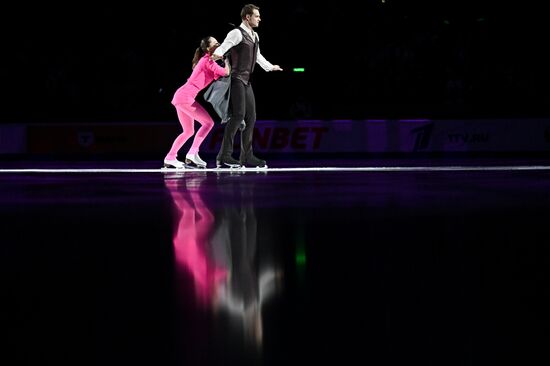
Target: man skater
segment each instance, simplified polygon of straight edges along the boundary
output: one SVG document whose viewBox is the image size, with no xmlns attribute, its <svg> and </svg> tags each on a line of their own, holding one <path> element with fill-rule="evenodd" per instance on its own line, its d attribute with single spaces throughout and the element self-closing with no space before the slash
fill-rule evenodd
<svg viewBox="0 0 550 366">
<path fill-rule="evenodd" d="M 250 80 L 256 62 L 266 71 L 282 71 L 281 66 L 271 64 L 261 53 L 259 47 L 259 35 L 252 29 L 259 26 L 260 20 L 259 6 L 248 4 L 241 9 L 241 16 L 242 22 L 240 26 L 230 31 L 223 42 L 212 55 L 213 60 L 221 59 L 226 52 L 230 51 L 231 74 L 230 101 L 231 115 L 225 127 L 222 143 L 216 159 L 216 167 L 238 167 L 242 166 L 267 168 L 266 160 L 258 159 L 253 153 L 252 141 L 256 119 L 256 110 L 254 94 Z M 246 125 L 241 134 L 241 147 L 239 162 L 232 157 L 235 135 L 243 119 Z"/>
</svg>

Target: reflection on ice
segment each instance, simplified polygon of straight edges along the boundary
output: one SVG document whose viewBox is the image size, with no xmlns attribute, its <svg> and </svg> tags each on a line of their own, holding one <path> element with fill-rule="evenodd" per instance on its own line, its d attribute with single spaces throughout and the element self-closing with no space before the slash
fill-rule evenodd
<svg viewBox="0 0 550 366">
<path fill-rule="evenodd" d="M 262 317 L 262 306 L 279 291 L 282 283 L 282 272 L 274 254 L 274 243 L 268 240 L 258 243 L 258 228 L 265 228 L 269 221 L 260 221 L 257 215 L 254 200 L 254 182 L 239 181 L 239 177 L 221 174 L 212 186 L 202 187 L 207 177 L 206 172 L 186 172 L 165 175 L 165 183 L 173 202 L 175 222 L 173 233 L 173 241 L 176 270 L 185 272 L 192 280 L 196 304 L 203 309 L 212 311 L 216 323 L 228 321 L 232 333 L 230 337 L 241 335 L 245 345 L 252 346 L 257 350 L 261 349 L 264 331 Z M 222 324 L 214 324 L 214 328 L 220 328 Z"/>
</svg>

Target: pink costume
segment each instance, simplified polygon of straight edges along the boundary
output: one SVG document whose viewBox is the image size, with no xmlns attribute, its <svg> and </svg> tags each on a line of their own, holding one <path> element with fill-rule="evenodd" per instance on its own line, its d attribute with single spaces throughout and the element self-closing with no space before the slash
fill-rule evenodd
<svg viewBox="0 0 550 366">
<path fill-rule="evenodd" d="M 169 152 L 166 156 L 166 159 L 172 160 L 176 159 L 179 150 L 194 133 L 194 120 L 198 121 L 201 125 L 195 137 L 189 152 L 191 154 L 197 153 L 201 144 L 215 123 L 209 114 L 195 99 L 199 92 L 206 87 L 213 81 L 226 74 L 225 69 L 209 58 L 211 56 L 207 53 L 202 57 L 194 68 L 192 73 L 185 84 L 180 87 L 175 93 L 171 103 L 175 106 L 179 120 L 183 128 L 183 132 L 177 136 Z"/>
</svg>

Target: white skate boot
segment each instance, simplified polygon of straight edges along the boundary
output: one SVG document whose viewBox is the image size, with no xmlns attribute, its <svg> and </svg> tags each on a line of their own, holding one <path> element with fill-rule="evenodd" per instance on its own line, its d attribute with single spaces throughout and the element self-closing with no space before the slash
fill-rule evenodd
<svg viewBox="0 0 550 366">
<path fill-rule="evenodd" d="M 171 160 L 169 159 L 165 159 L 164 162 L 164 168 L 168 168 L 183 169 L 185 168 L 185 164 L 182 162 L 176 159 Z"/>
<path fill-rule="evenodd" d="M 195 166 L 201 168 L 205 168 L 207 167 L 207 163 L 200 158 L 197 152 L 194 154 L 187 154 L 185 159 L 185 163 L 189 165 Z"/>
</svg>

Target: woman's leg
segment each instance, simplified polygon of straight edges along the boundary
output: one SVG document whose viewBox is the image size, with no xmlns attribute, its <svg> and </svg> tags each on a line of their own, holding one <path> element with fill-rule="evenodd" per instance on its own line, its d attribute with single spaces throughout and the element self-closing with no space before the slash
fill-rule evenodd
<svg viewBox="0 0 550 366">
<path fill-rule="evenodd" d="M 202 143 L 214 126 L 214 122 L 212 118 L 209 114 L 198 102 L 193 102 L 192 107 L 194 108 L 194 112 L 193 116 L 194 120 L 198 121 L 201 125 L 197 132 L 195 136 L 191 147 L 189 150 L 189 154 L 197 154 Z"/>
<path fill-rule="evenodd" d="M 194 110 L 193 105 L 189 106 L 184 104 L 177 104 L 175 107 L 177 112 L 178 118 L 183 130 L 181 134 L 177 136 L 173 143 L 171 148 L 167 155 L 166 154 L 165 160 L 176 160 L 178 152 L 188 139 L 193 135 L 194 131 L 194 117 L 193 119 Z"/>
</svg>

